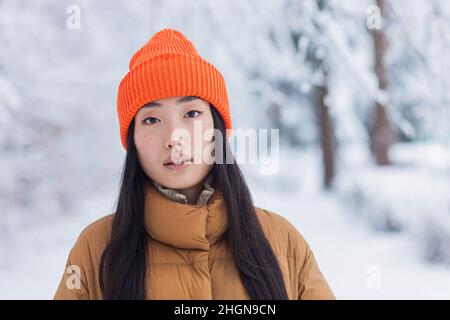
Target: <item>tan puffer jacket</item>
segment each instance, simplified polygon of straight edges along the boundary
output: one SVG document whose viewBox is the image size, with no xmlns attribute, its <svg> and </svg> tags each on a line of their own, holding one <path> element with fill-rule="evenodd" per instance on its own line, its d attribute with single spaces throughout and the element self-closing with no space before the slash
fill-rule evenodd
<svg viewBox="0 0 450 320">
<path fill-rule="evenodd" d="M 146 290 L 148 299 L 250 299 L 240 280 L 236 266 L 229 252 L 226 242 L 222 237 L 228 225 L 224 201 L 220 190 L 216 190 L 207 205 L 189 205 L 171 201 L 153 186 L 148 188 L 146 194 L 147 198 L 145 210 L 145 226 L 150 236 Z M 275 253 L 280 264 L 288 293 L 290 299 L 336 299 L 319 268 L 313 253 L 305 240 L 292 224 L 280 215 L 256 207 L 257 214 L 264 232 Z M 113 215 L 111 214 L 93 223 L 83 230 L 69 254 L 65 271 L 53 299 L 102 299 L 98 278 L 100 257 L 108 241 Z"/>
</svg>

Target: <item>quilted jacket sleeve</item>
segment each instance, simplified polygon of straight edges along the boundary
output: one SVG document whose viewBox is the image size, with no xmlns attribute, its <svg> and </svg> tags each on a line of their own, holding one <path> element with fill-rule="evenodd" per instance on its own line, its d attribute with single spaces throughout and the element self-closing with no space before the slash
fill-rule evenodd
<svg viewBox="0 0 450 320">
<path fill-rule="evenodd" d="M 83 233 L 82 233 L 73 247 L 70 252 L 59 285 L 54 296 L 54 300 L 83 300 L 90 299 L 86 275 L 85 256 L 87 252 L 89 252 L 88 244 Z"/>
<path fill-rule="evenodd" d="M 298 299 L 307 300 L 335 300 L 336 298 L 323 275 L 318 265 L 315 256 L 308 244 L 306 246 L 306 256 L 298 277 L 299 287 Z"/>
</svg>

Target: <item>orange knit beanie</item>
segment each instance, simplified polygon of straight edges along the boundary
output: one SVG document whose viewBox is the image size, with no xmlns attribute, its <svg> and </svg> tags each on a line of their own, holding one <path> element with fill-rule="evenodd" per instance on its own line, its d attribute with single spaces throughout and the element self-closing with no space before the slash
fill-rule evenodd
<svg viewBox="0 0 450 320">
<path fill-rule="evenodd" d="M 134 54 L 129 63 L 129 71 L 122 80 L 119 86 L 117 102 L 117 108 L 120 127 L 121 140 L 123 147 L 127 150 L 127 134 L 129 126 L 138 110 L 144 105 L 155 100 L 178 96 L 197 96 L 211 103 L 217 110 L 223 119 L 226 129 L 232 129 L 228 98 L 224 78 L 216 68 L 201 57 L 192 43 L 181 33 L 172 29 L 163 29 L 152 36 L 148 42 Z M 227 130 L 227 136 L 230 130 Z"/>
</svg>

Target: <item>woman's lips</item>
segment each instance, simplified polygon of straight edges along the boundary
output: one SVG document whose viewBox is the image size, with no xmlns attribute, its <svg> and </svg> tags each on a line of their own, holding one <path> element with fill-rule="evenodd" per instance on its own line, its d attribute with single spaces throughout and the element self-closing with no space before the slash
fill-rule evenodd
<svg viewBox="0 0 450 320">
<path fill-rule="evenodd" d="M 188 166 L 192 163 L 192 159 L 187 159 L 189 160 L 183 160 L 180 162 L 173 163 L 173 162 L 168 163 L 164 164 L 165 167 L 172 170 L 181 170 L 187 167 Z"/>
</svg>

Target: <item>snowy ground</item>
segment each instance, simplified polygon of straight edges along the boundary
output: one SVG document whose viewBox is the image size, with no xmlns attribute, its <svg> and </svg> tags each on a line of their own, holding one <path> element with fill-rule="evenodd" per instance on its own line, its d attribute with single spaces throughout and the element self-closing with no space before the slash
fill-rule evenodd
<svg viewBox="0 0 450 320">
<path fill-rule="evenodd" d="M 321 160 L 313 153 L 292 153 L 284 151 L 281 156 L 280 173 L 277 177 L 266 177 L 253 175 L 249 182 L 255 198 L 256 205 L 267 208 L 288 218 L 304 236 L 314 251 L 320 266 L 336 295 L 339 299 L 450 299 L 450 265 L 426 262 L 423 251 L 426 246 L 418 244 L 420 237 L 412 231 L 418 230 L 406 227 L 400 232 L 381 231 L 368 220 L 369 213 L 350 211 L 356 209 L 339 193 L 328 193 L 320 190 L 319 168 Z M 398 214 L 405 212 L 416 216 L 416 220 L 423 221 L 428 220 L 443 224 L 450 222 L 448 209 L 446 221 L 437 211 L 445 207 L 436 205 L 448 199 L 448 193 L 444 196 L 440 187 L 446 183 L 437 181 L 435 176 L 421 174 L 422 180 L 406 189 L 404 181 L 387 168 L 385 175 L 392 174 L 385 185 L 376 185 L 377 179 L 364 190 L 374 198 L 384 191 L 385 197 L 390 193 L 398 196 L 397 201 L 380 202 L 384 204 L 391 204 Z M 433 163 L 431 159 L 424 162 L 426 155 L 435 160 L 444 158 L 436 153 L 419 146 L 419 154 L 416 147 L 396 146 L 394 156 L 395 160 L 415 159 L 416 163 L 421 162 L 423 171 Z M 337 181 L 354 178 L 353 182 L 358 181 L 359 171 L 354 172 L 343 171 Z M 448 169 L 448 161 L 444 167 L 441 160 L 431 166 L 440 169 L 441 177 L 447 179 L 442 173 Z M 415 190 L 413 203 L 407 198 L 410 189 Z M 406 224 L 408 220 L 403 213 L 401 222 Z M 434 192 L 431 196 L 427 191 L 432 185 Z M 428 207 L 426 211 L 414 210 Z M 410 176 L 417 172 L 412 170 Z M 430 178 L 434 183 L 430 185 Z M 339 181 L 338 186 L 344 184 Z"/>
<path fill-rule="evenodd" d="M 391 158 L 395 164 L 388 167 L 383 167 L 361 163 L 347 161 L 347 170 L 344 166 L 338 170 L 345 173 L 337 180 L 335 189 L 348 205 L 349 211 L 363 219 L 372 227 L 381 231 L 405 233 L 409 236 L 426 260 L 446 264 L 450 267 L 450 149 L 443 144 L 427 143 L 405 143 L 394 145 L 391 149 Z"/>
<path fill-rule="evenodd" d="M 283 194 L 260 194 L 261 205 L 283 214 L 296 226 L 310 244 L 317 258 L 322 271 L 336 295 L 340 299 L 450 299 L 450 269 L 438 264 L 430 264 L 425 262 L 418 251 L 409 238 L 402 234 L 393 234 L 376 232 L 371 229 L 362 221 L 355 220 L 348 214 L 335 196 L 322 193 L 313 195 Z"/>
<path fill-rule="evenodd" d="M 79 214 L 72 216 L 63 216 L 51 221 L 45 221 L 40 224 L 27 229 L 18 228 L 16 236 L 8 241 L 0 240 L 0 250 L 2 258 L 0 265 L 0 299 L 52 299 L 63 273 L 68 254 L 82 229 L 95 220 L 111 212 L 113 207 L 113 192 L 112 187 L 110 191 L 103 190 L 100 195 L 85 202 L 78 209 Z"/>
<path fill-rule="evenodd" d="M 314 251 L 320 266 L 336 295 L 340 299 L 450 299 L 450 268 L 442 264 L 427 263 L 409 235 L 401 232 L 395 233 L 375 231 L 361 215 L 350 214 L 339 196 L 319 191 L 317 173 L 317 157 L 311 154 L 283 156 L 280 164 L 283 168 L 277 176 L 262 176 L 252 175 L 252 170 L 245 169 L 256 205 L 278 213 L 288 218 L 304 236 Z M 0 263 L 0 299 L 51 299 L 60 280 L 68 253 L 80 231 L 88 224 L 98 218 L 112 211 L 116 188 L 114 184 L 109 190 L 103 190 L 98 196 L 88 200 L 79 209 L 79 215 L 59 218 L 28 229 L 24 228 L 16 230 L 18 236 L 8 241 L 3 238 L 0 248 L 2 259 Z M 303 165 L 293 172 L 288 169 L 299 163 Z"/>
</svg>

